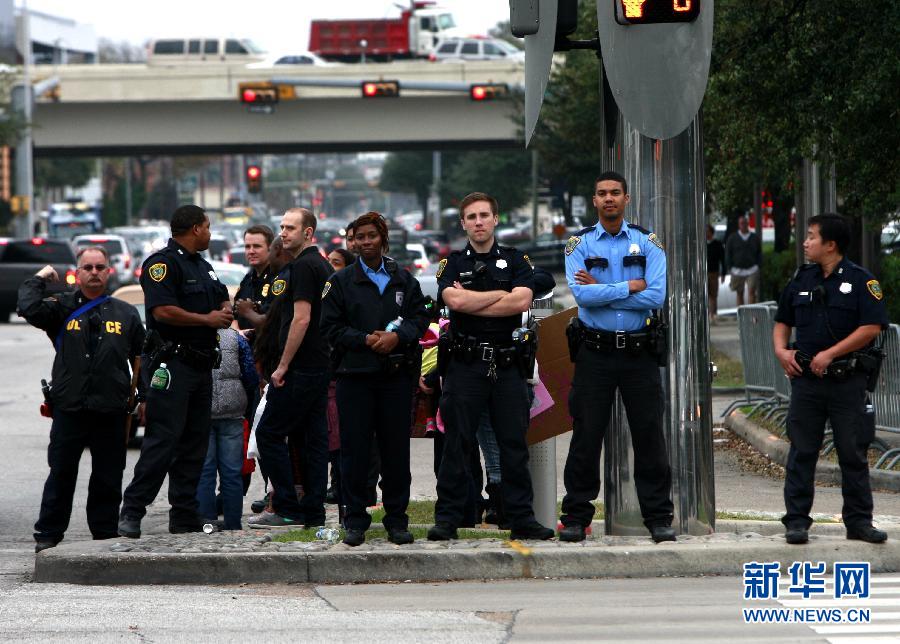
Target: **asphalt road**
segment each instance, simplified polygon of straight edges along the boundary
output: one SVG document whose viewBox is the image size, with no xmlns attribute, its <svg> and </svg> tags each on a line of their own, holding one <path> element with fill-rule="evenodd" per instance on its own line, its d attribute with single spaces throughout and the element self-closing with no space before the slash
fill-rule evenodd
<svg viewBox="0 0 900 644">
<path fill-rule="evenodd" d="M 498 582 L 437 584 L 401 584 L 323 587 L 265 585 L 174 587 L 88 587 L 32 584 L 33 544 L 31 534 L 46 473 L 46 447 L 50 421 L 38 416 L 40 378 L 48 375 L 53 351 L 45 335 L 19 322 L 0 325 L 0 430 L 5 456 L 0 478 L 0 638 L 5 641 L 64 640 L 196 641 L 205 639 L 334 642 L 369 640 L 400 642 L 611 641 L 720 642 L 729 639 L 744 641 L 843 641 L 841 632 L 823 634 L 803 625 L 745 625 L 740 610 L 745 607 L 740 577 L 688 579 Z M 733 459 L 716 453 L 717 505 L 720 509 L 780 511 L 780 483 L 740 471 Z M 414 496 L 434 496 L 430 441 L 418 440 L 413 443 Z M 84 454 L 68 539 L 89 539 L 84 512 L 90 457 Z M 165 487 L 143 524 L 148 533 L 165 530 Z M 841 496 L 836 488 L 821 488 L 814 508 L 821 512 L 839 512 Z M 900 516 L 900 495 L 877 494 L 875 512 Z M 883 577 L 888 601 L 900 606 L 900 588 L 891 592 L 891 577 Z M 558 441 L 558 479 L 569 443 L 565 436 Z M 129 480 L 138 452 L 130 451 L 125 479 Z M 260 492 L 257 486 L 248 497 L 248 502 Z"/>
</svg>

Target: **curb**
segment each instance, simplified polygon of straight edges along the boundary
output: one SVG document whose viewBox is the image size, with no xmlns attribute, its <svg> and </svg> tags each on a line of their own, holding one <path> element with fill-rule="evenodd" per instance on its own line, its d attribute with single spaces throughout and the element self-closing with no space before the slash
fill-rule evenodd
<svg viewBox="0 0 900 644">
<path fill-rule="evenodd" d="M 735 411 L 724 420 L 725 427 L 731 430 L 768 458 L 782 466 L 786 465 L 790 446 L 788 442 L 755 423 L 739 411 Z M 900 472 L 895 472 L 870 468 L 869 472 L 872 488 L 900 492 Z M 842 480 L 839 466 L 828 462 L 824 462 L 820 459 L 816 467 L 816 480 L 839 486 Z"/>
<path fill-rule="evenodd" d="M 791 547 L 780 537 L 710 535 L 674 543 L 652 544 L 642 537 L 627 545 L 606 545 L 602 543 L 558 544 L 529 548 L 520 544 L 473 548 L 430 550 L 400 545 L 386 550 L 271 553 L 185 553 L 109 552 L 109 542 L 73 543 L 44 551 L 36 555 L 34 581 L 41 583 L 67 583 L 93 585 L 160 584 L 316 583 L 314 584 L 453 581 L 464 580 L 565 578 L 645 578 L 673 576 L 740 575 L 744 562 L 779 562 L 785 568 L 795 561 L 825 561 L 831 566 L 837 561 L 869 561 L 872 572 L 900 572 L 900 540 L 878 545 L 849 541 L 839 537 L 819 536 L 816 529 L 807 545 Z"/>
</svg>

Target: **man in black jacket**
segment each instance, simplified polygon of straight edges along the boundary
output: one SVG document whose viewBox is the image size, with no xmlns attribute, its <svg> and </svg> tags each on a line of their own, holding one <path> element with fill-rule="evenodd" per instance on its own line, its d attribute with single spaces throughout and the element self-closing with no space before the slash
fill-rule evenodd
<svg viewBox="0 0 900 644">
<path fill-rule="evenodd" d="M 86 446 L 91 450 L 92 465 L 87 504 L 87 519 L 90 530 L 96 540 L 117 537 L 117 522 L 126 452 L 126 420 L 131 389 L 130 363 L 140 354 L 145 332 L 138 311 L 130 304 L 105 296 L 110 270 L 107 252 L 101 247 L 88 247 L 79 252 L 77 275 L 79 290 L 52 297 L 46 295 L 47 285 L 60 279 L 52 266 L 46 266 L 19 287 L 18 311 L 31 325 L 44 330 L 56 347 L 50 398 L 53 420 L 48 451 L 50 471 L 44 487 L 39 518 L 35 526 L 36 552 L 55 546 L 62 540 L 69 523 L 80 458 Z"/>
</svg>

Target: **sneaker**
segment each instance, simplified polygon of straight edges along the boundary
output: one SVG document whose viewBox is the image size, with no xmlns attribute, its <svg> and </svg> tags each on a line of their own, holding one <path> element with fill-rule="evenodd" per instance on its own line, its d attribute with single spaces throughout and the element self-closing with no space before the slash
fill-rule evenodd
<svg viewBox="0 0 900 644">
<path fill-rule="evenodd" d="M 293 519 L 281 516 L 275 513 L 266 512 L 250 518 L 248 525 L 251 527 L 263 528 L 272 527 L 294 527 L 292 526 L 302 527 L 304 521 L 297 519 Z"/>
<path fill-rule="evenodd" d="M 448 523 L 437 523 L 428 530 L 427 535 L 427 539 L 431 541 L 446 541 L 458 538 L 457 529 Z"/>
</svg>

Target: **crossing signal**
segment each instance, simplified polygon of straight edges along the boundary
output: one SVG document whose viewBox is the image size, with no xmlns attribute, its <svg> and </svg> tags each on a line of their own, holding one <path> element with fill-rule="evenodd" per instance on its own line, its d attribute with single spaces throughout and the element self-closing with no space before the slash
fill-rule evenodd
<svg viewBox="0 0 900 644">
<path fill-rule="evenodd" d="M 246 176 L 248 192 L 251 193 L 259 193 L 262 189 L 262 171 L 260 167 L 256 165 L 251 165 L 246 167 Z"/>
<path fill-rule="evenodd" d="M 361 85 L 362 98 L 398 97 L 400 96 L 400 86 L 398 81 L 364 81 Z"/>
<path fill-rule="evenodd" d="M 508 85 L 504 84 L 473 84 L 470 88 L 470 98 L 474 101 L 484 101 L 507 97 L 509 93 Z"/>
</svg>

